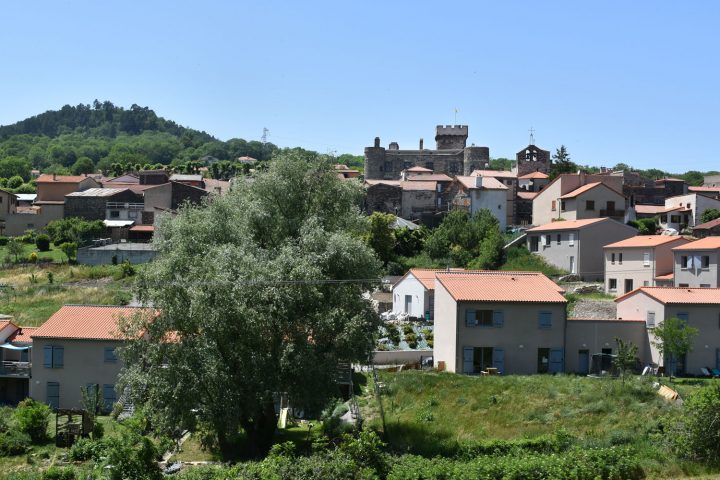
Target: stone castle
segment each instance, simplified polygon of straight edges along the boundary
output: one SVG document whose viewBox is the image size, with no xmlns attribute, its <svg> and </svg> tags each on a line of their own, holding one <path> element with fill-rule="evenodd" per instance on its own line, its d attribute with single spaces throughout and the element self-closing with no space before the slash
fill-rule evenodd
<svg viewBox="0 0 720 480">
<path fill-rule="evenodd" d="M 365 161 L 365 179 L 376 180 L 395 180 L 399 178 L 402 171 L 417 166 L 427 168 L 437 173 L 443 173 L 450 176 L 469 175 L 475 170 L 489 169 L 490 159 L 489 148 L 484 146 L 467 145 L 468 133 L 468 125 L 437 125 L 436 130 L 436 150 L 424 149 L 423 139 L 419 140 L 419 149 L 401 150 L 396 142 L 391 142 L 387 148 L 380 146 L 380 138 L 376 136 L 373 147 L 366 147 L 364 151 Z M 550 166 L 550 152 L 531 145 L 516 154 L 518 176 L 534 172 L 548 173 Z"/>
</svg>

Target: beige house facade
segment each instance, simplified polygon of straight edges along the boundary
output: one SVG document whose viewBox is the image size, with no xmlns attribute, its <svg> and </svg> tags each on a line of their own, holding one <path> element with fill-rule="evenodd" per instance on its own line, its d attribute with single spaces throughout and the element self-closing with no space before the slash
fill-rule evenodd
<svg viewBox="0 0 720 480">
<path fill-rule="evenodd" d="M 720 270 L 718 266 L 720 259 L 720 237 L 707 237 L 702 239 L 673 248 L 674 260 L 674 286 L 679 287 L 704 288 L 720 288 Z"/>
<path fill-rule="evenodd" d="M 566 364 L 567 372 L 582 374 L 590 373 L 592 366 L 593 356 L 598 354 L 613 355 L 617 354 L 617 337 L 631 342 L 638 347 L 638 359 L 645 359 L 649 357 L 650 346 L 645 326 L 645 322 L 641 320 L 589 319 L 569 318 L 567 322 L 566 349 Z M 610 357 L 605 357 L 599 366 L 600 370 L 610 370 Z"/>
<path fill-rule="evenodd" d="M 436 274 L 434 344 L 433 350 L 435 367 L 441 370 L 472 375 L 478 375 L 492 367 L 502 374 L 521 374 L 565 372 L 564 350 L 566 323 L 566 301 L 558 286 L 541 274 L 530 272 L 449 272 Z"/>
<path fill-rule="evenodd" d="M 720 317 L 720 289 L 692 288 L 643 287 L 616 299 L 618 319 L 645 321 L 649 348 L 643 362 L 666 367 L 666 371 L 672 369 L 677 374 L 701 375 L 701 368 L 720 368 L 720 330 L 718 322 Z M 662 358 L 653 343 L 656 339 L 653 333 L 654 328 L 666 320 L 673 317 L 682 319 L 689 325 L 698 329 L 699 333 L 694 339 L 692 350 L 684 358 Z"/>
<path fill-rule="evenodd" d="M 657 286 L 657 278 L 673 272 L 674 257 L 672 249 L 690 242 L 686 237 L 676 236 L 648 235 L 637 236 L 604 246 L 605 270 L 605 292 L 614 295 L 622 295 L 642 286 Z"/>
<path fill-rule="evenodd" d="M 557 221 L 527 230 L 526 244 L 529 251 L 542 257 L 549 263 L 569 273 L 577 275 L 586 280 L 602 280 L 604 276 L 604 263 L 603 246 L 635 236 L 638 232 L 633 228 L 609 218 L 597 218 L 571 221 Z"/>
</svg>

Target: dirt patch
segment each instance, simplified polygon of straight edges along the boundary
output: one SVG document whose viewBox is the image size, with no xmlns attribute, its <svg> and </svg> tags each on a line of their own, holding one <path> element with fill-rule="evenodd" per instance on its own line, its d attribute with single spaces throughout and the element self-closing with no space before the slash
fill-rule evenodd
<svg viewBox="0 0 720 480">
<path fill-rule="evenodd" d="M 617 318 L 617 306 L 613 300 L 607 299 L 609 300 L 580 300 L 575 303 L 569 316 L 571 318 L 600 319 L 613 319 Z"/>
<path fill-rule="evenodd" d="M 96 279 L 85 279 L 76 281 L 66 282 L 62 284 L 63 286 L 74 287 L 100 287 L 105 286 L 113 282 L 113 277 L 103 277 Z"/>
</svg>

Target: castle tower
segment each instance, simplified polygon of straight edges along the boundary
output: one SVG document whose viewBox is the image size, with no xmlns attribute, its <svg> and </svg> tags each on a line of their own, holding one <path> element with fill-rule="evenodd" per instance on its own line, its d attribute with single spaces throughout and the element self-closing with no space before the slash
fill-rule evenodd
<svg viewBox="0 0 720 480">
<path fill-rule="evenodd" d="M 386 157 L 386 149 L 380 146 L 380 138 L 376 136 L 373 147 L 365 147 L 364 152 L 365 159 L 364 166 L 364 174 L 366 179 L 381 179 L 385 177 L 384 172 Z"/>
<path fill-rule="evenodd" d="M 470 175 L 475 170 L 489 169 L 489 147 L 479 147 L 472 145 L 465 148 L 464 151 L 463 167 L 464 175 Z"/>
<path fill-rule="evenodd" d="M 468 125 L 445 125 L 447 126 L 438 125 L 436 128 L 436 138 L 435 136 L 437 150 L 465 149 L 468 136 Z"/>
</svg>

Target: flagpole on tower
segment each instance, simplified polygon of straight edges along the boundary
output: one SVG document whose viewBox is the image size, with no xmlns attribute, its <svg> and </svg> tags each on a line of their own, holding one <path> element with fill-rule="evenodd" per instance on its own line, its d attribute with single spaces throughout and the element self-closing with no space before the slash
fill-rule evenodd
<svg viewBox="0 0 720 480">
<path fill-rule="evenodd" d="M 457 125 L 457 116 L 458 110 L 456 107 L 454 110 L 454 125 Z"/>
</svg>

